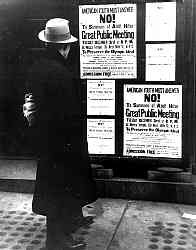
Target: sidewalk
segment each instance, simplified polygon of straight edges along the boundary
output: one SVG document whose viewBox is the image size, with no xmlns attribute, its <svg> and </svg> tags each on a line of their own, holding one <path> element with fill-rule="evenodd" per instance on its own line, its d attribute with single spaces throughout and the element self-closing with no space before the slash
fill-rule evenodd
<svg viewBox="0 0 196 250">
<path fill-rule="evenodd" d="M 95 204 L 95 208 L 87 208 L 83 211 L 85 215 L 95 215 L 94 220 L 90 226 L 81 226 L 73 236 L 75 242 L 82 241 L 86 247 L 76 248 L 83 250 L 150 250 L 154 249 L 169 250 L 196 250 L 196 220 L 187 219 L 182 217 L 183 213 L 196 214 L 196 206 L 188 205 L 142 201 L 115 199 L 98 199 Z M 43 249 L 46 235 L 45 217 L 31 213 L 32 194 L 28 194 L 0 192 L 0 249 L 12 250 L 16 249 L 25 250 L 39 250 Z"/>
</svg>

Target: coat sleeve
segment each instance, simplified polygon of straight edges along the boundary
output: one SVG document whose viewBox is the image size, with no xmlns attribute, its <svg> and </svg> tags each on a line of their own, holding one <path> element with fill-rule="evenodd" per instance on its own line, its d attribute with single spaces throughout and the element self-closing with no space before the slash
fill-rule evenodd
<svg viewBox="0 0 196 250">
<path fill-rule="evenodd" d="M 40 152 L 44 150 L 46 154 L 59 153 L 63 152 L 66 144 L 72 144 L 75 152 L 81 150 L 82 143 L 84 140 L 83 127 L 84 121 L 81 114 L 81 103 L 79 95 L 77 95 L 78 82 L 74 80 L 74 79 L 68 70 L 55 62 L 38 62 L 29 71 L 26 83 L 26 92 L 33 95 L 37 109 L 36 116 L 36 120 L 33 128 L 34 132 L 35 144 L 40 150 Z"/>
</svg>

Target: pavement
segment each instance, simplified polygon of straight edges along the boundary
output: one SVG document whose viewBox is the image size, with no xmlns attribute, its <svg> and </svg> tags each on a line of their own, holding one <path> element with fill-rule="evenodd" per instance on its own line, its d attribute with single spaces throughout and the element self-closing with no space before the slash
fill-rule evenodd
<svg viewBox="0 0 196 250">
<path fill-rule="evenodd" d="M 173 203 L 155 202 L 136 200 L 112 199 L 100 198 L 90 206 L 86 206 L 83 211 L 85 216 L 93 216 L 93 221 L 89 224 L 81 225 L 72 236 L 77 247 L 72 249 L 89 250 L 150 250 L 154 249 L 167 250 L 196 250 L 196 206 L 192 205 L 177 204 Z M 16 249 L 23 250 L 39 250 L 44 249 L 46 234 L 46 221 L 44 216 L 34 214 L 31 210 L 32 194 L 4 192 L 0 192 L 0 249 L 12 250 Z M 76 243 L 83 243 L 81 245 Z"/>
</svg>

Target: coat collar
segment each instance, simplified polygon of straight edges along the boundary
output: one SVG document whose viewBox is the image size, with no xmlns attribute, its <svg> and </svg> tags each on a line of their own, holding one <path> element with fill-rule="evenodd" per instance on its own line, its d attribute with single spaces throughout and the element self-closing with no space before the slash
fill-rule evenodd
<svg viewBox="0 0 196 250">
<path fill-rule="evenodd" d="M 46 48 L 45 50 L 44 57 L 50 60 L 54 60 L 61 64 L 61 65 L 65 67 L 77 77 L 79 76 L 79 61 L 77 59 L 78 52 L 78 48 L 73 46 L 71 46 L 68 58 L 66 59 L 62 56 L 58 50 L 51 48 Z"/>
<path fill-rule="evenodd" d="M 46 51 L 46 57 L 49 59 L 54 60 L 63 65 L 67 67 L 68 67 L 68 60 L 65 60 L 65 59 L 60 53 L 58 50 L 50 48 L 47 48 Z"/>
</svg>

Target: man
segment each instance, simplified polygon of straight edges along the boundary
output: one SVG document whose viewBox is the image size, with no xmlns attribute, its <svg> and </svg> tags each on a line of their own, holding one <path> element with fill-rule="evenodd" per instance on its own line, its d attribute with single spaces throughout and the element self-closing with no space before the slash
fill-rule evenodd
<svg viewBox="0 0 196 250">
<path fill-rule="evenodd" d="M 61 18 L 54 18 L 47 22 L 45 28 L 38 35 L 39 39 L 45 43 L 46 49 L 44 53 L 31 67 L 27 75 L 25 95 L 25 103 L 23 107 L 23 112 L 29 123 L 33 140 L 33 144 L 37 152 L 38 158 L 38 164 L 35 189 L 32 208 L 35 213 L 47 216 L 47 235 L 46 246 L 48 250 L 60 250 L 69 249 L 67 245 L 67 238 L 76 222 L 75 219 L 82 216 L 82 206 L 95 201 L 95 186 L 91 175 L 85 131 L 84 120 L 81 114 L 81 101 L 79 93 L 79 82 L 76 75 L 72 71 L 74 65 L 70 64 L 68 58 L 71 48 L 71 44 L 76 43 L 78 39 L 70 34 L 69 25 L 69 21 Z"/>
</svg>

